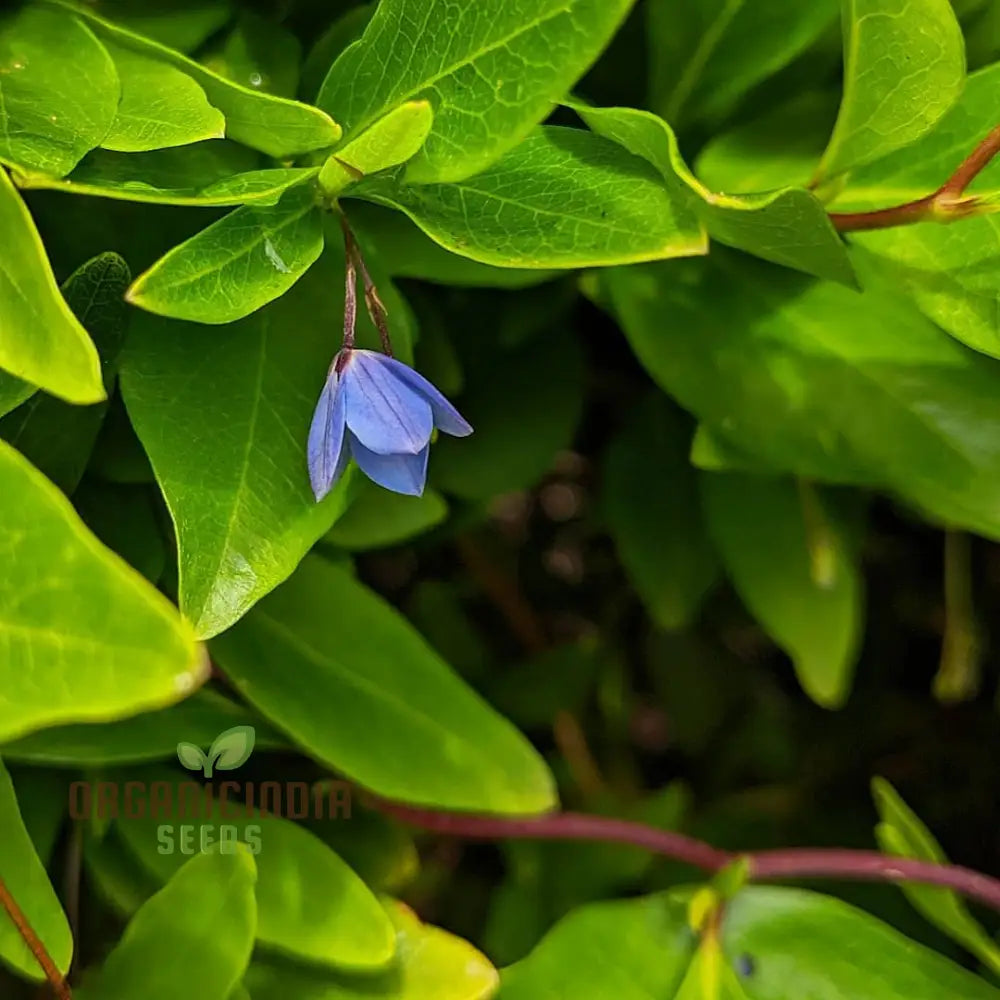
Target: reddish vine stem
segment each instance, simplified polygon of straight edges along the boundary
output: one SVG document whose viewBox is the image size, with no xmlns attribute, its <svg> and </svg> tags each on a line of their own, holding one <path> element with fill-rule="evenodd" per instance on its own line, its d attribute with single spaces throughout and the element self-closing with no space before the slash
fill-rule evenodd
<svg viewBox="0 0 1000 1000">
<path fill-rule="evenodd" d="M 441 812 L 374 799 L 374 805 L 383 812 L 409 824 L 432 832 L 472 839 L 505 839 L 512 838 L 595 841 L 636 846 L 714 874 L 741 856 L 749 862 L 749 878 L 753 881 L 811 878 L 918 883 L 947 887 L 1000 912 L 1000 881 L 967 868 L 894 857 L 872 851 L 820 848 L 771 850 L 754 853 L 729 852 L 689 837 L 625 820 L 571 813 L 521 818 Z"/>
<path fill-rule="evenodd" d="M 46 978 L 58 1000 L 72 1000 L 71 989 L 27 919 L 20 907 L 14 899 L 1 877 L 0 880 L 0 903 L 45 974 Z"/>
<path fill-rule="evenodd" d="M 962 198 L 966 189 L 1000 151 L 1000 125 L 996 125 L 990 132 L 962 162 L 947 181 L 936 191 L 924 197 L 895 206 L 864 212 L 830 213 L 830 220 L 839 232 L 848 232 L 887 228 L 936 219 L 943 221 L 960 218 L 974 212 L 977 204 L 975 197 Z"/>
</svg>

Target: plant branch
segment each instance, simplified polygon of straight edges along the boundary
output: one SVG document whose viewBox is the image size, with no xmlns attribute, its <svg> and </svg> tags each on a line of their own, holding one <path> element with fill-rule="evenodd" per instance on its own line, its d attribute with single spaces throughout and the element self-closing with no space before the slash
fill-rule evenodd
<svg viewBox="0 0 1000 1000">
<path fill-rule="evenodd" d="M 349 267 L 356 267 L 362 277 L 366 307 L 372 321 L 379 333 L 384 353 L 391 357 L 393 355 L 388 325 L 388 313 L 378 294 L 377 288 L 369 272 L 361 249 L 345 215 L 341 212 L 340 219 L 345 245 L 345 253 Z"/>
<path fill-rule="evenodd" d="M 514 838 L 592 841 L 636 846 L 713 873 L 742 856 L 748 860 L 750 881 L 762 881 L 801 878 L 824 878 L 898 883 L 911 882 L 947 887 L 1000 911 L 1000 880 L 960 866 L 940 864 L 889 856 L 873 851 L 816 848 L 771 850 L 754 853 L 728 852 L 684 835 L 625 820 L 571 813 L 522 818 L 442 812 L 375 799 L 375 807 L 401 821 L 432 832 L 473 839 L 499 839 Z"/>
<path fill-rule="evenodd" d="M 9 891 L 4 881 L 0 877 L 0 903 L 43 971 L 49 984 L 58 1000 L 72 1000 L 72 993 L 68 984 L 30 924 L 27 918 Z"/>
<path fill-rule="evenodd" d="M 965 196 L 966 189 L 1000 151 L 1000 125 L 996 125 L 991 131 L 962 162 L 945 183 L 934 192 L 924 197 L 895 206 L 865 212 L 830 213 L 830 220 L 839 232 L 850 232 L 887 228 L 934 220 L 944 222 L 956 220 L 976 213 L 980 201 L 974 196 Z"/>
</svg>

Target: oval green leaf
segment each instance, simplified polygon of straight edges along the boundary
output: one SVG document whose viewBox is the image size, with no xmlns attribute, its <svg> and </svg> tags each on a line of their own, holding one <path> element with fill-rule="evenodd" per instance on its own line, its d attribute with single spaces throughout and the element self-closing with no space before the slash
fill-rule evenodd
<svg viewBox="0 0 1000 1000">
<path fill-rule="evenodd" d="M 524 738 L 462 682 L 395 610 L 359 583 L 345 570 L 311 555 L 288 582 L 263 601 L 241 624 L 216 638 L 212 649 L 232 683 L 262 712 L 316 758 L 385 797 L 443 808 L 524 814 L 544 811 L 555 805 L 552 779 L 542 760 Z M 275 661 L 286 665 L 279 674 L 273 670 Z"/>
</svg>

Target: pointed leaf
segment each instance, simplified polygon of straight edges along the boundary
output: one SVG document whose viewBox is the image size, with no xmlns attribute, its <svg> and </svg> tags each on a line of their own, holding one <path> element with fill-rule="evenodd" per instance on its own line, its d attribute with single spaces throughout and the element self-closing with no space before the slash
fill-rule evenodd
<svg viewBox="0 0 1000 1000">
<path fill-rule="evenodd" d="M 352 578 L 348 572 L 316 557 L 308 557 L 291 580 L 269 597 L 237 627 L 218 637 L 212 647 L 227 676 L 250 701 L 317 759 L 386 797 L 445 808 L 513 813 L 541 812 L 553 805 L 553 790 L 548 769 L 523 737 L 459 680 L 398 613 Z M 272 669 L 275 661 L 287 665 L 279 674 Z M 331 627 L 331 609 L 342 609 L 335 613 L 336 627 Z M 377 742 L 367 738 L 374 732 L 381 734 Z"/>
<path fill-rule="evenodd" d="M 234 770 L 246 763 L 253 751 L 255 743 L 255 731 L 252 726 L 242 725 L 231 728 L 220 734 L 212 744 L 208 756 L 213 762 L 215 768 L 219 770 Z"/>
<path fill-rule="evenodd" d="M 658 171 L 614 143 L 585 131 L 558 127 L 539 128 L 482 173 L 460 183 L 404 185 L 387 178 L 365 181 L 351 193 L 405 212 L 426 234 L 452 252 L 495 266 L 530 268 L 597 266 L 705 253 L 704 232 L 687 203 L 667 190 Z"/>
<path fill-rule="evenodd" d="M 174 50 L 103 19 L 85 6 L 78 10 L 99 38 L 178 69 L 194 79 L 204 91 L 209 102 L 225 116 L 227 137 L 280 159 L 335 145 L 341 134 L 340 127 L 320 109 L 244 87 L 225 78 Z M 61 6 L 69 6 L 65 0 L 53 0 Z"/>
<path fill-rule="evenodd" d="M 22 820 L 13 784 L 4 766 L 0 762 L 0 831 L 0 878 L 60 971 L 65 974 L 68 970 L 73 951 L 72 933 L 56 894 Z M 21 976 L 43 982 L 45 977 L 34 956 L 4 910 L 0 907 L 0 959 Z"/>
<path fill-rule="evenodd" d="M 142 905 L 97 974 L 94 986 L 79 991 L 81 996 L 99 1000 L 133 1000 L 140 995 L 149 1000 L 182 1000 L 191 996 L 192 983 L 196 983 L 198 1000 L 227 1000 L 247 968 L 253 946 L 256 911 L 254 894 L 256 874 L 253 856 L 247 848 L 239 844 L 232 853 L 199 854 L 178 870 L 166 886 Z"/>
<path fill-rule="evenodd" d="M 4 252 L 0 267 L 0 365 L 9 372 L 71 403 L 93 403 L 105 399 L 98 354 L 92 342 L 61 296 L 37 231 L 25 205 L 4 170 L 0 167 L 0 229 L 4 234 Z"/>
<path fill-rule="evenodd" d="M 147 316 L 137 317 L 122 366 L 122 391 L 133 423 L 150 456 L 177 530 L 181 608 L 202 637 L 228 628 L 262 596 L 289 575 L 307 550 L 328 530 L 349 502 L 348 480 L 317 506 L 310 488 L 305 451 L 312 414 L 331 359 L 331 330 L 338 325 L 343 293 L 342 258 L 331 252 L 287 295 L 239 324 L 212 329 L 178 324 Z"/>
<path fill-rule="evenodd" d="M 209 104 L 204 91 L 189 75 L 159 60 L 105 41 L 105 47 L 113 59 L 121 86 L 121 100 L 111 128 L 101 141 L 102 148 L 126 152 L 134 152 L 184 145 L 202 140 L 222 138 L 225 133 L 225 119 L 221 112 Z"/>
<path fill-rule="evenodd" d="M 68 173 L 87 151 L 99 145 L 114 120 L 119 98 L 119 85 L 113 61 L 88 28 L 75 17 L 43 5 L 18 5 L 16 9 L 0 15 L 0 161 L 43 171 L 59 176 Z"/>
<path fill-rule="evenodd" d="M 286 292 L 317 259 L 323 248 L 322 222 L 312 189 L 306 187 L 290 190 L 278 205 L 269 208 L 245 207 L 236 210 L 171 251 L 135 280 L 127 295 L 129 301 L 151 312 L 195 322 L 221 324 L 245 317 Z"/>
<path fill-rule="evenodd" d="M 407 167 L 407 179 L 413 183 L 453 182 L 482 171 L 529 132 L 596 59 L 630 8 L 631 0 L 421 0 L 389 0 L 380 4 L 361 39 L 347 48 L 329 71 L 316 103 L 340 117 L 351 140 L 404 101 L 425 98 L 433 100 L 434 125 L 424 146 Z"/>
<path fill-rule="evenodd" d="M 207 678 L 206 662 L 188 627 L 168 601 L 89 533 L 65 498 L 17 452 L 0 442 L 0 495 L 7 497 L 7 512 L 0 526 L 0 548 L 5 554 L 5 570 L 0 581 L 0 663 L 4 664 L 3 698 L 0 702 L 0 740 L 7 740 L 45 726 L 74 721 L 114 719 L 177 702 Z"/>
<path fill-rule="evenodd" d="M 914 141 L 930 130 L 960 96 L 965 80 L 965 58 L 963 37 L 950 0 L 843 0 L 844 82 L 842 102 L 834 130 L 818 170 L 819 178 L 827 178 L 876 160 Z"/>
</svg>

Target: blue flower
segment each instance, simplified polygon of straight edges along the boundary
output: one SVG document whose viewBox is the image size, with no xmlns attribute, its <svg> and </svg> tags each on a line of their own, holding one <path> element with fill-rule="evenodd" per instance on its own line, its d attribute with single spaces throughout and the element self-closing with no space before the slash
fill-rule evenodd
<svg viewBox="0 0 1000 1000">
<path fill-rule="evenodd" d="M 473 428 L 429 381 L 401 362 L 378 352 L 344 347 L 335 358 L 315 411 L 308 441 L 308 464 L 313 491 L 318 502 L 334 487 L 352 456 L 365 474 L 376 483 L 396 493 L 419 496 L 423 491 L 426 479 L 430 440 L 434 427 L 452 436 L 467 436 Z"/>
</svg>

